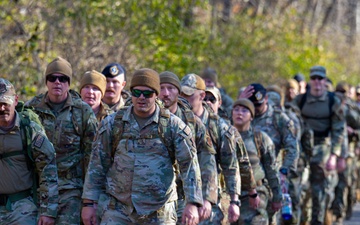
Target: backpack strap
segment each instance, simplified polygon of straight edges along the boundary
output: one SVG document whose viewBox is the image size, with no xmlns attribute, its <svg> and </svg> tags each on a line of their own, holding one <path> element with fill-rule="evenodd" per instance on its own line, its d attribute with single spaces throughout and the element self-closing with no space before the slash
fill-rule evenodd
<svg viewBox="0 0 360 225">
<path fill-rule="evenodd" d="M 111 155 L 112 160 L 114 160 L 114 156 L 118 145 L 122 136 L 124 129 L 124 127 L 123 116 L 127 107 L 123 108 L 122 108 L 116 112 L 116 115 L 114 119 L 114 124 L 113 126 L 111 138 L 112 142 L 112 148 Z"/>
<path fill-rule="evenodd" d="M 166 147 L 168 151 L 168 153 L 171 159 L 173 165 L 174 165 L 176 160 L 175 157 L 175 153 L 172 142 L 171 141 L 171 137 L 170 118 L 171 116 L 170 111 L 164 108 L 160 108 L 160 116 L 159 120 L 158 129 L 159 135 L 163 143 Z"/>
</svg>

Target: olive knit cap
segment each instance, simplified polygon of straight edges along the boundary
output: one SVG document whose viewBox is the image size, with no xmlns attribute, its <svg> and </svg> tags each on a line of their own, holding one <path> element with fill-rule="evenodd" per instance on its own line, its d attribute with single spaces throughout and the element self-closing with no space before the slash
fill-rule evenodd
<svg viewBox="0 0 360 225">
<path fill-rule="evenodd" d="M 180 80 L 177 75 L 173 73 L 168 71 L 163 71 L 165 72 L 160 73 L 160 84 L 165 83 L 169 83 L 173 85 L 178 89 L 179 93 L 181 92 Z"/>
<path fill-rule="evenodd" d="M 233 104 L 233 108 L 234 110 L 235 106 L 241 106 L 246 107 L 250 111 L 252 118 L 254 118 L 255 112 L 254 104 L 248 99 L 246 98 L 240 98 L 236 100 Z"/>
<path fill-rule="evenodd" d="M 106 80 L 105 76 L 101 73 L 97 72 L 99 71 L 91 70 L 93 71 L 87 71 L 83 76 L 80 82 L 80 92 L 84 86 L 89 84 L 92 85 L 97 86 L 100 90 L 102 94 L 102 98 L 104 96 L 106 88 Z"/>
<path fill-rule="evenodd" d="M 59 73 L 65 75 L 69 77 L 71 82 L 72 74 L 72 68 L 70 63 L 66 60 L 60 57 L 58 57 L 51 62 L 48 65 L 45 72 L 45 76 L 47 76 L 55 73 Z"/>
<path fill-rule="evenodd" d="M 130 90 L 134 88 L 136 86 L 145 86 L 153 89 L 156 93 L 158 96 L 160 92 L 160 81 L 159 74 L 155 71 L 151 69 L 147 68 L 143 68 L 138 70 L 137 70 L 133 73 L 130 88 Z"/>
</svg>

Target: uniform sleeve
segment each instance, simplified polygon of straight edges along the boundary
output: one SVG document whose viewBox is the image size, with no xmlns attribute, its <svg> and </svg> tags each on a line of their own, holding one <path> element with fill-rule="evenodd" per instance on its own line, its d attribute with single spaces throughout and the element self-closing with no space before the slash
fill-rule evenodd
<svg viewBox="0 0 360 225">
<path fill-rule="evenodd" d="M 214 148 L 210 137 L 206 129 L 205 125 L 201 122 L 199 118 L 196 117 L 195 137 L 196 143 L 197 153 L 201 174 L 202 186 L 202 190 L 203 198 L 211 203 L 216 204 L 218 199 L 218 182 L 216 162 L 215 155 L 216 152 Z"/>
<path fill-rule="evenodd" d="M 58 200 L 58 178 L 56 162 L 55 151 L 52 144 L 48 139 L 46 135 L 44 130 L 37 124 L 32 122 L 31 126 L 33 130 L 32 135 L 32 142 L 33 158 L 35 162 L 37 174 L 38 174 L 38 193 L 40 206 L 39 211 L 40 215 L 45 216 L 56 218 L 57 214 Z"/>
<path fill-rule="evenodd" d="M 83 135 L 81 138 L 81 146 L 84 152 L 84 174 L 86 174 L 86 172 L 88 165 L 92 149 L 92 145 L 94 140 L 97 127 L 98 124 L 95 115 L 92 110 L 87 104 L 85 107 L 84 105 L 83 116 L 83 122 L 84 126 L 83 131 Z"/>
<path fill-rule="evenodd" d="M 221 130 L 221 145 L 219 155 L 219 160 L 222 171 L 223 177 L 224 175 L 226 185 L 227 193 L 231 195 L 235 194 L 240 195 L 241 186 L 240 171 L 237 157 L 236 148 L 236 137 L 233 129 L 229 129 L 229 125 L 224 122 L 220 121 L 219 125 Z"/>
<path fill-rule="evenodd" d="M 200 171 L 198 159 L 197 157 L 195 143 L 192 137 L 191 129 L 182 121 L 178 117 L 172 116 L 172 120 L 173 126 L 172 125 L 173 133 L 173 144 L 175 151 L 175 156 L 178 163 L 183 184 L 183 188 L 185 196 L 187 202 L 192 203 L 199 205 L 203 205 L 202 187 Z"/>
<path fill-rule="evenodd" d="M 237 157 L 239 162 L 239 166 L 241 181 L 241 190 L 244 191 L 249 191 L 256 188 L 256 182 L 249 158 L 246 148 L 246 147 L 242 139 L 240 134 L 236 131 L 234 131 L 236 137 L 237 153 Z"/>
<path fill-rule="evenodd" d="M 291 171 L 296 171 L 298 158 L 299 156 L 299 143 L 295 135 L 295 128 L 294 124 L 292 120 L 288 118 L 285 113 L 281 113 L 279 117 L 280 122 L 280 126 L 282 137 L 282 145 L 285 150 L 286 154 L 284 158 L 282 168 L 286 168 L 288 171 L 293 170 Z"/>
<path fill-rule="evenodd" d="M 344 130 L 345 125 L 344 110 L 341 104 L 340 99 L 336 96 L 334 96 L 334 100 L 335 102 L 332 109 L 333 111 L 331 118 L 331 153 L 336 155 L 339 156 L 341 155 L 341 146 L 344 140 Z"/>
<path fill-rule="evenodd" d="M 95 139 L 92 146 L 92 150 L 84 183 L 83 193 L 82 198 L 92 200 L 97 201 L 101 192 L 104 187 L 106 177 L 106 173 L 109 169 L 111 165 L 112 153 L 112 147 L 111 134 L 112 126 L 109 120 L 113 119 L 113 114 L 103 119 L 96 134 Z"/>
<path fill-rule="evenodd" d="M 272 140 L 271 139 L 266 133 L 262 132 L 261 132 L 263 139 L 262 137 L 263 151 L 265 151 L 261 153 L 261 162 L 264 168 L 265 174 L 265 176 L 272 191 L 273 195 L 273 201 L 276 202 L 281 202 L 282 198 L 282 194 L 280 186 L 280 180 L 278 176 L 278 171 L 276 171 L 276 165 L 275 146 Z"/>
</svg>

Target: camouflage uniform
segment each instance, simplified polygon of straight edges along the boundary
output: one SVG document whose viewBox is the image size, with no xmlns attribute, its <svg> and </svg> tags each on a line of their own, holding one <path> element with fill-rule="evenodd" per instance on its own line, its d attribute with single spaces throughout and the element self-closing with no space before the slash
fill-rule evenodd
<svg viewBox="0 0 360 225">
<path fill-rule="evenodd" d="M 326 90 L 323 95 L 319 97 L 314 97 L 309 93 L 295 97 L 295 104 L 301 108 L 301 112 L 306 125 L 314 131 L 314 146 L 311 153 L 310 160 L 310 179 L 312 194 L 312 224 L 321 224 L 324 222 L 325 214 L 328 204 L 330 193 L 333 193 L 331 182 L 334 177 L 333 171 L 330 172 L 325 169 L 325 165 L 331 154 L 334 154 L 340 156 L 344 133 L 344 118 L 343 111 L 341 108 L 340 100 L 334 95 L 334 104 L 331 108 L 332 112 L 329 111 L 330 98 Z M 307 95 L 303 106 L 301 106 L 302 98 Z"/>
<path fill-rule="evenodd" d="M 28 102 L 27 104 L 34 107 L 35 111 L 39 116 L 49 139 L 55 148 L 59 182 L 59 199 L 58 216 L 55 224 L 79 224 L 81 220 L 80 216 L 81 206 L 81 196 L 83 185 L 84 176 L 86 171 L 91 151 L 91 146 L 96 132 L 97 122 L 94 113 L 88 104 L 82 101 L 78 94 L 70 90 L 66 101 L 62 109 L 58 112 L 53 111 L 47 93 L 38 95 Z"/>
<path fill-rule="evenodd" d="M 205 126 L 197 116 L 192 112 L 190 108 L 185 108 L 184 103 L 179 103 L 176 111 L 174 114 L 180 118 L 191 128 L 194 135 L 194 139 L 196 144 L 197 154 L 201 173 L 202 185 L 202 190 L 203 198 L 208 201 L 212 204 L 216 204 L 218 197 L 218 183 L 217 170 L 215 156 L 216 152 L 211 141 L 211 139 L 207 131 Z M 181 224 L 181 218 L 183 210 L 185 206 L 185 202 L 184 195 L 180 178 L 177 179 L 178 205 L 177 212 L 178 220 L 177 224 Z M 195 121 L 186 121 L 189 119 L 193 119 Z M 186 116 L 186 114 L 193 114 L 190 116 Z"/>
<path fill-rule="evenodd" d="M 23 146 L 23 142 L 20 127 L 20 118 L 18 113 L 16 113 L 16 118 L 14 127 L 10 130 L 6 131 L 0 129 L 0 153 L 1 157 L 0 162 L 0 170 L 2 174 L 0 181 L 0 224 L 7 224 L 36 225 L 37 215 L 51 217 L 55 218 L 57 214 L 58 198 L 57 170 L 55 160 L 55 152 L 52 145 L 46 136 L 44 130 L 35 122 L 31 121 L 29 126 L 32 131 L 31 144 L 31 155 L 34 160 L 36 168 L 29 167 L 32 163 L 28 157 L 27 147 Z M 32 196 L 33 185 L 38 186 L 38 192 L 40 207 L 34 203 Z M 39 185 L 34 184 L 34 172 L 37 172 L 39 180 Z M 13 156 L 5 155 L 11 153 L 15 153 Z M 19 150 L 22 154 L 16 154 Z"/>
<path fill-rule="evenodd" d="M 255 177 L 257 185 L 256 189 L 260 199 L 260 206 L 256 209 L 251 208 L 249 204 L 249 198 L 242 199 L 242 204 L 240 210 L 241 211 L 239 221 L 233 224 L 250 225 L 267 225 L 269 221 L 268 215 L 266 210 L 269 198 L 272 196 L 272 202 L 281 202 L 282 196 L 278 174 L 275 165 L 276 160 L 275 153 L 275 147 L 271 139 L 265 132 L 259 131 L 259 138 L 261 142 L 258 149 L 252 128 L 251 127 L 248 131 L 240 132 L 242 138 L 243 138 Z M 241 196 L 247 196 L 247 191 L 242 191 Z M 245 182 L 242 177 L 241 182 Z"/>
<path fill-rule="evenodd" d="M 121 97 L 119 101 L 119 102 L 114 105 L 110 107 L 111 110 L 115 112 L 119 110 L 124 107 L 126 101 Z"/>
<path fill-rule="evenodd" d="M 118 130 L 116 116 L 120 111 L 105 118 L 101 123 L 93 147 L 91 158 L 86 176 L 82 198 L 97 201 L 104 185 L 108 196 L 108 201 L 105 209 L 102 215 L 102 224 L 114 223 L 119 224 L 143 224 L 147 223 L 156 224 L 175 224 L 177 219 L 175 207 L 177 196 L 175 180 L 176 176 L 172 166 L 172 161 L 176 158 L 181 174 L 186 202 L 202 205 L 201 180 L 199 165 L 197 159 L 195 145 L 192 138 L 191 129 L 187 126 L 177 117 L 170 113 L 168 126 L 172 135 L 166 137 L 173 147 L 170 151 L 160 138 L 158 128 L 163 121 L 160 115 L 160 107 L 156 106 L 155 114 L 147 121 L 145 126 L 141 128 L 135 120 L 131 106 L 126 109 L 122 118 L 123 131 Z M 122 134 L 115 150 L 112 140 L 113 133 L 117 134 L 118 132 Z M 174 159 L 169 154 L 174 152 Z"/>
<path fill-rule="evenodd" d="M 275 108 L 272 105 L 268 104 L 268 108 L 266 112 L 261 115 L 255 117 L 253 121 L 252 120 L 252 125 L 255 131 L 261 130 L 265 132 L 269 135 L 273 142 L 275 146 L 275 151 L 277 159 L 277 164 L 276 166 L 278 170 L 283 168 L 287 170 L 289 174 L 289 193 L 291 197 L 293 209 L 296 210 L 299 204 L 299 196 L 298 191 L 295 187 L 294 180 L 296 172 L 299 152 L 299 143 L 295 135 L 296 134 L 294 124 L 293 122 L 281 109 Z M 269 207 L 268 209 L 269 217 L 271 217 L 276 213 Z M 280 149 L 284 149 L 284 154 L 280 154 Z M 295 215 L 293 220 L 296 220 Z"/>
<path fill-rule="evenodd" d="M 102 102 L 100 102 L 100 108 L 97 114 L 96 113 L 96 118 L 98 122 L 99 122 L 107 116 L 114 112 L 112 109 L 110 109 L 108 105 Z"/>
<path fill-rule="evenodd" d="M 223 119 L 211 112 L 209 112 L 209 108 L 204 102 L 204 112 L 201 119 L 207 128 L 217 153 L 216 156 L 219 174 L 222 173 L 225 179 L 225 184 L 228 195 L 239 195 L 241 190 L 249 190 L 255 188 L 256 186 L 248 156 L 243 142 L 240 135 L 237 130 Z M 208 220 L 200 222 L 200 224 L 211 224 L 218 225 L 222 222 L 224 215 L 221 209 L 220 197 L 217 204 L 213 205 L 211 217 Z M 244 178 L 245 183 L 241 183 L 240 176 L 241 171 L 241 177 Z M 240 159 L 241 163 L 239 165 L 237 155 L 242 158 Z M 219 187 L 219 193 L 222 192 L 220 185 Z"/>
</svg>

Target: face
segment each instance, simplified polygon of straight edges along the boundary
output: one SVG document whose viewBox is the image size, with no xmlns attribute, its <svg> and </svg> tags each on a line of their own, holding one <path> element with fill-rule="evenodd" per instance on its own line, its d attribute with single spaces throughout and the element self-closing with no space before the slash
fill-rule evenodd
<svg viewBox="0 0 360 225">
<path fill-rule="evenodd" d="M 155 104 L 155 100 L 157 97 L 156 92 L 152 89 L 148 87 L 144 86 L 136 86 L 131 90 L 132 92 L 132 102 L 134 106 L 134 113 L 139 116 L 142 117 L 147 117 L 151 116 L 154 112 L 156 108 Z"/>
<path fill-rule="evenodd" d="M 254 103 L 255 109 L 255 114 L 256 116 L 261 115 L 267 110 L 268 97 L 266 96 L 263 103 L 260 104 Z"/>
<path fill-rule="evenodd" d="M 48 90 L 48 94 L 51 101 L 58 102 L 53 100 L 56 99 L 57 99 L 61 101 L 66 99 L 67 97 L 67 93 L 69 90 L 69 81 L 70 81 L 68 77 L 62 74 L 58 73 L 53 73 L 55 74 L 48 75 L 46 78 L 46 83 Z"/>
<path fill-rule="evenodd" d="M 316 76 L 314 76 L 310 78 L 310 88 L 311 86 L 310 93 L 314 96 L 320 96 L 325 92 L 326 88 L 326 79 L 322 78 L 324 77 Z"/>
<path fill-rule="evenodd" d="M 218 111 L 218 110 L 221 105 L 221 101 L 218 101 L 212 93 L 206 92 L 205 92 L 206 94 L 204 100 L 214 111 L 217 115 Z"/>
<path fill-rule="evenodd" d="M 294 99 L 297 95 L 298 93 L 296 89 L 291 87 L 287 89 L 287 96 L 290 100 Z"/>
<path fill-rule="evenodd" d="M 216 86 L 215 82 L 208 78 L 204 78 L 205 83 L 206 87 L 216 87 Z"/>
<path fill-rule="evenodd" d="M 193 112 L 194 111 L 202 106 L 202 102 L 205 96 L 205 92 L 201 90 L 195 90 L 194 94 L 190 95 L 187 95 L 183 93 L 181 93 L 181 96 L 185 98 L 190 104 L 193 108 Z"/>
<path fill-rule="evenodd" d="M 239 127 L 249 124 L 252 120 L 251 114 L 249 109 L 243 106 L 239 105 L 238 105 L 234 107 L 232 111 L 232 118 L 234 126 L 236 127 L 241 126 Z"/>
<path fill-rule="evenodd" d="M 169 83 L 163 83 L 159 86 L 161 86 L 159 97 L 164 103 L 165 107 L 168 108 L 178 103 L 177 102 L 177 101 L 179 93 L 178 89 L 173 85 Z"/>
<path fill-rule="evenodd" d="M 101 98 L 102 98 L 102 94 L 100 90 L 97 86 L 91 84 L 87 84 L 89 85 L 86 85 L 82 88 L 80 93 L 81 95 L 82 100 L 88 104 L 93 108 L 91 109 L 95 109 L 100 106 Z"/>
<path fill-rule="evenodd" d="M 121 96 L 121 92 L 125 86 L 126 85 L 126 81 L 124 81 L 124 76 L 116 76 L 118 77 L 110 78 L 106 78 L 107 83 L 106 88 L 105 94 L 103 100 L 106 103 L 111 105 L 115 104 L 119 102 Z"/>
<path fill-rule="evenodd" d="M 15 96 L 15 100 L 13 104 L 1 103 L 0 104 L 0 126 L 3 127 L 8 127 L 13 124 L 15 113 L 15 106 L 17 105 L 18 101 L 18 96 Z"/>
</svg>

